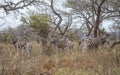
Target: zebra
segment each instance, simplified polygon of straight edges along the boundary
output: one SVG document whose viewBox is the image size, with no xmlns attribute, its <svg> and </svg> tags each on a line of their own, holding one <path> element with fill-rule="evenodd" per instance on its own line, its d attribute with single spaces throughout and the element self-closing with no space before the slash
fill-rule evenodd
<svg viewBox="0 0 120 75">
<path fill-rule="evenodd" d="M 92 49 L 97 50 L 99 46 L 101 46 L 107 42 L 107 37 L 105 36 L 101 36 L 103 37 L 90 38 L 92 37 L 86 37 L 82 39 L 79 41 L 79 45 L 82 44 L 82 53 L 83 53 L 88 49 Z"/>
<path fill-rule="evenodd" d="M 64 38 L 66 42 L 67 47 L 71 50 L 72 50 L 74 45 L 71 40 L 67 39 L 69 38 Z"/>
<path fill-rule="evenodd" d="M 108 48 L 111 49 L 112 49 L 118 44 L 120 44 L 120 37 L 115 33 L 111 33 L 110 35 L 109 33 L 109 38 L 108 38 L 106 43 Z"/>
<path fill-rule="evenodd" d="M 71 41 L 67 38 L 66 37 L 60 38 L 56 37 L 52 39 L 51 43 L 56 47 L 62 50 L 62 51 L 66 48 L 67 48 L 71 50 L 73 49 L 73 45 Z"/>
<path fill-rule="evenodd" d="M 66 47 L 65 41 L 62 40 L 64 39 L 60 39 L 55 37 L 51 40 L 51 44 L 55 45 L 53 46 L 57 48 L 58 48 L 62 50 Z"/>
<path fill-rule="evenodd" d="M 23 50 L 26 50 L 28 55 L 29 57 L 32 49 L 32 42 L 27 40 L 28 39 L 19 39 L 15 40 L 17 39 L 12 39 L 13 44 L 17 53 L 23 52 Z"/>
<path fill-rule="evenodd" d="M 113 40 L 115 41 L 111 40 L 108 39 L 106 43 L 108 48 L 112 49 L 118 44 L 120 44 L 120 40 Z"/>
</svg>

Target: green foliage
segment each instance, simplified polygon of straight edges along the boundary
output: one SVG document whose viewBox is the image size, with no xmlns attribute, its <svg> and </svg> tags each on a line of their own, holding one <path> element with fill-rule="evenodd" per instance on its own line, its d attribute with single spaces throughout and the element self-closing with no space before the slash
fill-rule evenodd
<svg viewBox="0 0 120 75">
<path fill-rule="evenodd" d="M 2 32 L 2 37 L 4 42 L 11 42 L 11 35 L 5 31 Z"/>
<path fill-rule="evenodd" d="M 51 20 L 51 18 L 46 14 L 39 14 L 31 13 L 28 18 L 26 17 L 22 17 L 21 20 L 22 22 L 28 25 L 33 28 L 38 32 L 40 33 L 38 34 L 44 37 L 47 37 L 49 30 L 49 25 L 48 24 Z"/>
<path fill-rule="evenodd" d="M 67 0 L 66 7 L 68 7 L 72 5 L 73 5 L 73 1 L 71 0 Z"/>
</svg>

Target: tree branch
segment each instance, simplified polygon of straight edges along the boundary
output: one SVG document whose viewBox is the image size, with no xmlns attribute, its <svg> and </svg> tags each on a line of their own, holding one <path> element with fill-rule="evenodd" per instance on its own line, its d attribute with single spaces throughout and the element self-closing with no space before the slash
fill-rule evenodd
<svg viewBox="0 0 120 75">
<path fill-rule="evenodd" d="M 60 32 L 61 35 L 62 33 L 62 29 L 61 31 L 60 25 L 62 21 L 62 19 L 61 15 L 54 10 L 53 1 L 54 0 L 51 0 L 51 8 L 53 12 L 53 13 L 59 17 L 59 20 L 56 27 L 55 27 L 54 31 L 58 30 L 56 29 L 58 28 Z"/>
<path fill-rule="evenodd" d="M 4 3 L 5 3 L 7 4 L 0 5 L 0 10 L 2 7 L 7 14 L 8 14 L 9 11 L 13 11 L 19 9 L 23 9 L 23 8 L 28 6 L 34 3 L 35 2 L 37 1 L 35 0 L 22 0 L 16 3 L 14 3 L 9 1 L 9 2 L 4 1 Z"/>
</svg>

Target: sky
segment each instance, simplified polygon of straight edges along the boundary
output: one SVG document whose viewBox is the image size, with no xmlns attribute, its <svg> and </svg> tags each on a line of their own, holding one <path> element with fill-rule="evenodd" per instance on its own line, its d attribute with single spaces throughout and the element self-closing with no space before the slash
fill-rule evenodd
<svg viewBox="0 0 120 75">
<path fill-rule="evenodd" d="M 113 25 L 113 21 L 108 21 L 107 20 L 103 21 L 102 25 L 103 23 L 103 29 L 104 27 L 106 31 L 111 32 L 110 27 Z"/>
<path fill-rule="evenodd" d="M 16 14 L 13 12 L 9 12 L 9 14 L 6 14 L 4 10 L 2 9 L 0 9 L 0 30 L 1 30 L 8 27 L 15 27 L 19 25 L 20 24 L 19 19 L 20 19 L 20 15 Z M 3 3 L 4 0 L 0 0 L 0 4 L 4 4 L 4 1 Z M 11 1 L 16 2 L 20 0 L 8 0 Z"/>
<path fill-rule="evenodd" d="M 1 12 L 0 17 L 3 17 L 1 18 L 0 19 L 0 25 L 1 25 L 3 26 L 0 26 L 0 30 L 1 29 L 8 27 L 15 27 L 20 25 L 21 24 L 20 19 L 21 15 L 17 14 L 13 13 L 15 12 L 10 12 L 7 16 L 6 14 L 1 8 L 0 10 L 0 14 Z M 61 5 L 63 4 L 61 3 L 65 1 L 60 2 L 62 1 L 56 1 L 55 4 L 56 7 L 60 7 L 57 9 L 63 9 Z M 22 8 L 20 11 L 25 14 L 26 14 L 26 9 L 23 10 Z M 3 1 L 0 1 L 0 4 L 4 4 Z M 15 2 L 18 1 L 20 0 L 18 0 L 11 0 Z M 30 6 L 30 8 L 34 10 L 34 8 L 31 8 Z M 5 24 L 3 25 L 1 24 Z"/>
<path fill-rule="evenodd" d="M 20 19 L 21 15 L 17 14 L 13 13 L 15 12 L 10 12 L 10 14 L 6 15 L 6 13 L 2 10 L 0 10 L 0 14 L 1 12 L 0 17 L 3 17 L 4 19 L 4 20 L 0 18 L 0 25 L 2 24 L 5 24 L 2 26 L 0 26 L 0 30 L 1 29 L 3 29 L 9 27 L 13 27 L 13 28 L 20 25 L 21 24 Z M 59 1 L 61 0 L 56 0 L 55 4 L 54 2 L 55 5 L 54 5 L 57 9 L 58 10 L 62 10 L 67 11 L 67 9 L 62 7 L 62 6 L 65 1 L 66 0 L 63 0 Z M 113 23 L 109 21 L 105 21 L 102 23 L 104 28 L 108 31 L 111 31 L 109 29 L 109 25 Z M 24 9 L 25 10 L 21 9 L 20 11 L 25 14 L 26 14 L 26 10 Z M 19 1 L 17 0 L 12 0 L 15 1 Z M 33 10 L 35 9 L 33 8 L 32 8 Z M 1 3 L 2 3 L 2 2 L 1 1 Z"/>
</svg>

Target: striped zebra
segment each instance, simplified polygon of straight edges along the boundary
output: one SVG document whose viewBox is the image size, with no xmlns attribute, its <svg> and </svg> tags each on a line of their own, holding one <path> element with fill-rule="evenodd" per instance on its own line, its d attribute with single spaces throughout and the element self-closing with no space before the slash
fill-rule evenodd
<svg viewBox="0 0 120 75">
<path fill-rule="evenodd" d="M 52 39 L 51 43 L 56 47 L 62 50 L 65 50 L 63 49 L 67 48 L 71 50 L 73 49 L 73 44 L 69 39 L 65 37 L 61 38 L 56 37 Z"/>
<path fill-rule="evenodd" d="M 107 41 L 106 44 L 109 49 L 111 49 L 115 47 L 116 45 L 120 44 L 120 36 L 118 34 L 114 33 L 110 33 L 108 39 L 107 37 Z"/>
<path fill-rule="evenodd" d="M 116 45 L 120 44 L 120 39 L 116 40 L 110 40 L 108 39 L 106 43 L 107 43 L 108 48 L 109 48 L 113 49 Z"/>
<path fill-rule="evenodd" d="M 73 42 L 67 38 L 65 38 L 66 44 L 68 48 L 68 49 L 73 50 L 73 46 L 74 46 Z"/>
<path fill-rule="evenodd" d="M 56 37 L 51 40 L 51 44 L 55 45 L 53 46 L 55 47 L 61 49 L 59 50 L 64 50 L 66 46 L 64 39 L 56 38 Z"/>
<path fill-rule="evenodd" d="M 83 54 L 86 50 L 90 49 L 94 49 L 94 50 L 98 49 L 98 47 L 106 43 L 107 39 L 107 37 L 103 36 L 101 37 L 92 38 L 90 37 L 86 37 L 82 39 L 79 41 L 79 45 L 82 44 L 82 50 Z"/>
<path fill-rule="evenodd" d="M 26 50 L 28 56 L 30 56 L 30 55 L 32 48 L 32 42 L 29 41 L 25 39 L 19 39 L 16 41 L 13 40 L 13 44 L 15 48 L 15 49 L 17 52 L 18 53 L 23 52 L 23 50 Z"/>
</svg>

